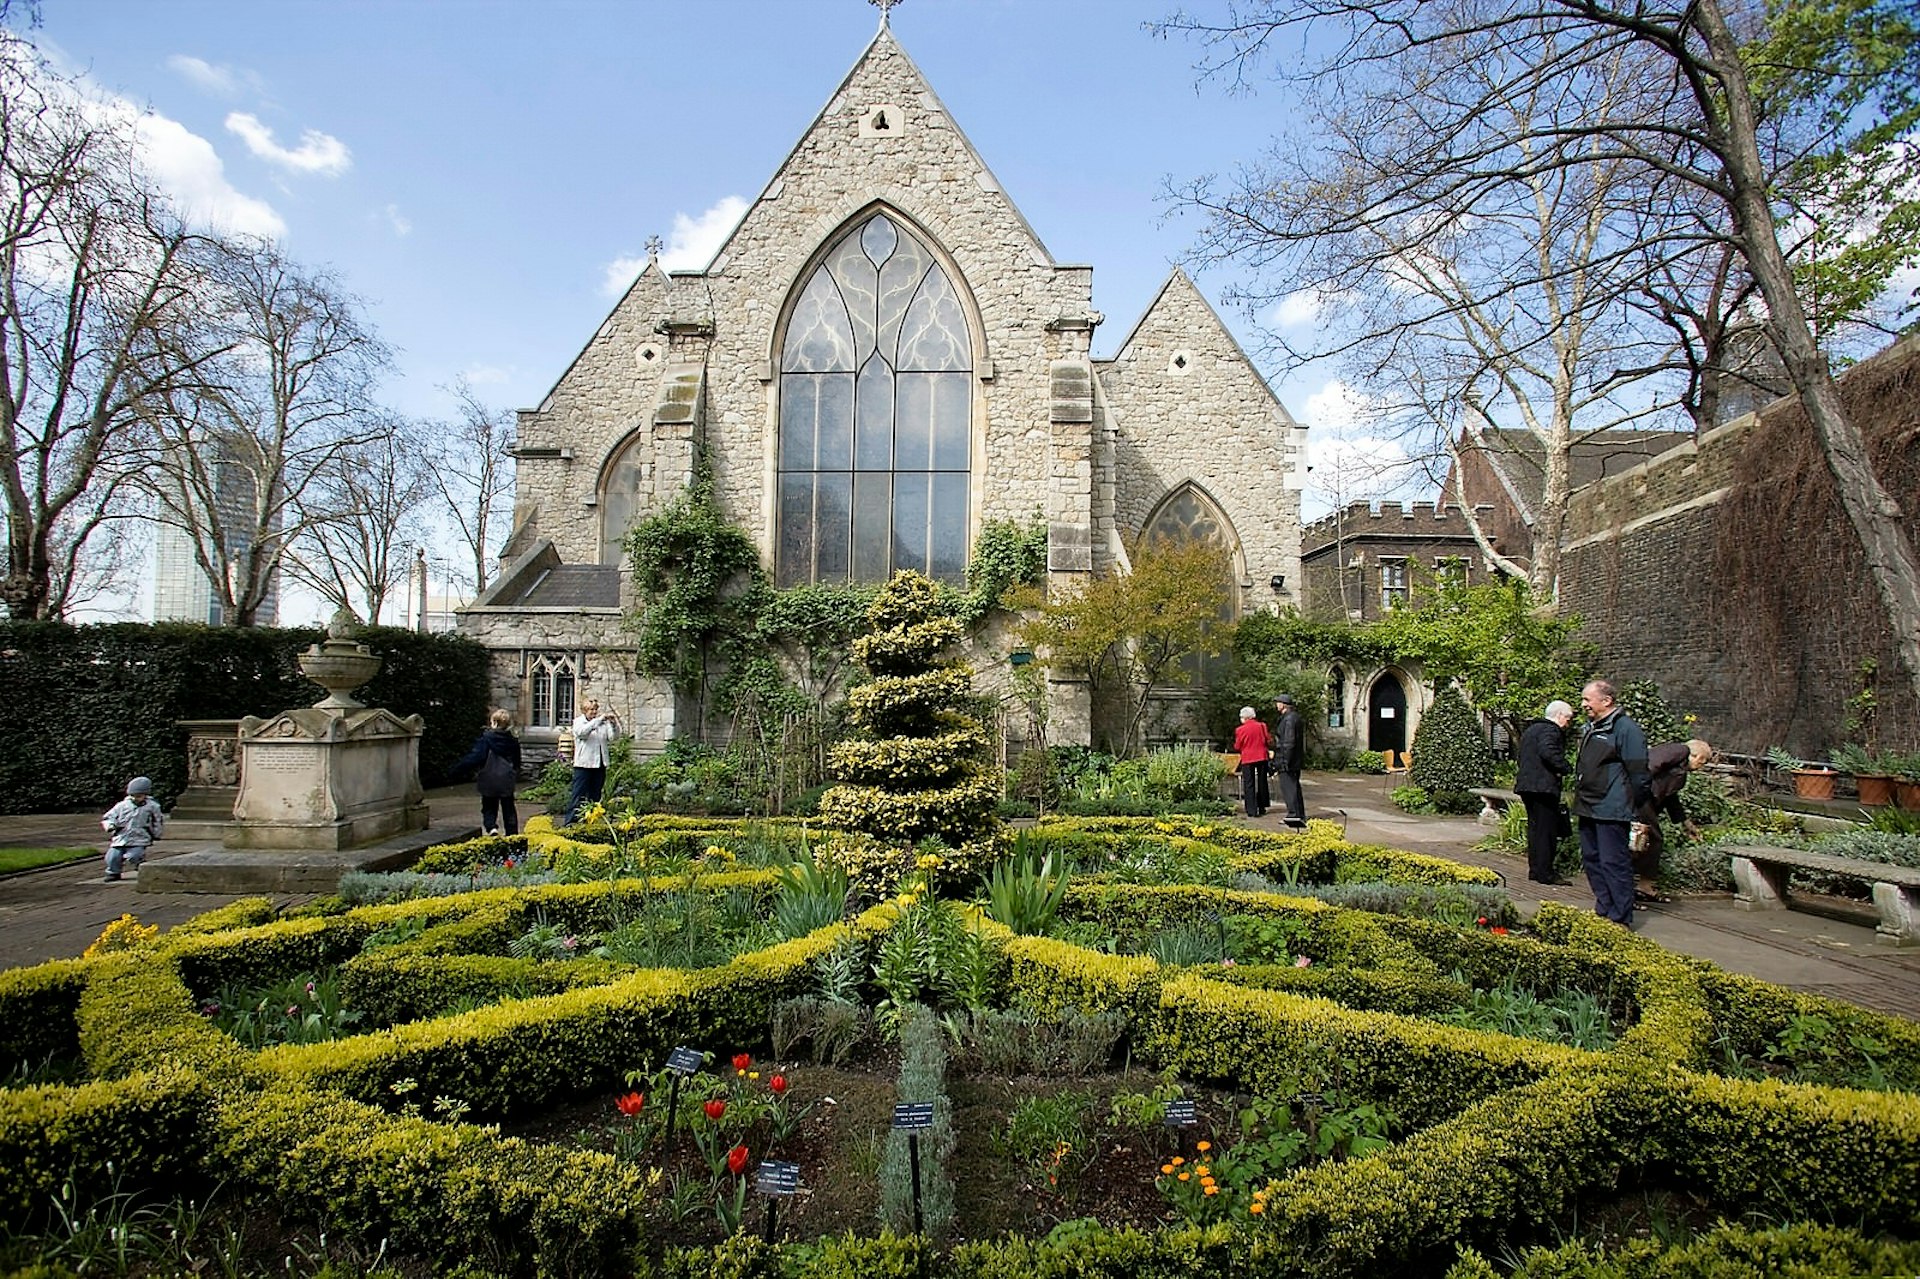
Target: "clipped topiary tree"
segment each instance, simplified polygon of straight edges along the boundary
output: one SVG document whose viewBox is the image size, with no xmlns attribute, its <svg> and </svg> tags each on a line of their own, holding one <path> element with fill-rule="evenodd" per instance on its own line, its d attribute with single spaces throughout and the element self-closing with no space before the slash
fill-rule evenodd
<svg viewBox="0 0 1920 1279">
<path fill-rule="evenodd" d="M 835 745 L 829 753 L 829 771 L 841 782 L 820 797 L 820 815 L 827 823 L 910 846 L 932 837 L 956 848 L 972 845 L 983 852 L 998 823 L 995 811 L 1002 786 L 985 726 L 961 709 L 970 693 L 972 672 L 963 663 L 941 660 L 941 653 L 961 638 L 961 625 L 941 612 L 939 586 L 921 574 L 905 571 L 895 575 L 868 610 L 870 633 L 854 641 L 854 655 L 871 677 L 848 694 L 848 719 L 862 736 Z"/>
<path fill-rule="evenodd" d="M 1425 790 L 1436 809 L 1444 813 L 1466 813 L 1480 806 L 1469 790 L 1490 786 L 1495 762 L 1478 717 L 1453 685 L 1444 688 L 1422 717 L 1411 747 L 1412 761 L 1410 781 Z"/>
</svg>

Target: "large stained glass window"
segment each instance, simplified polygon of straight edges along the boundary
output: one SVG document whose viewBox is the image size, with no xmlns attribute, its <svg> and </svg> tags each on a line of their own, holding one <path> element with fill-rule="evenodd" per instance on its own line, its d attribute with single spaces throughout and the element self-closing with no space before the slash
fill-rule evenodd
<svg viewBox="0 0 1920 1279">
<path fill-rule="evenodd" d="M 955 285 L 932 252 L 905 226 L 881 211 L 861 220 L 831 249 L 804 284 L 787 327 L 780 367 L 778 578 L 782 585 L 827 581 L 883 581 L 896 570 L 912 568 L 955 583 L 964 577 L 969 504 L 973 342 Z"/>
</svg>

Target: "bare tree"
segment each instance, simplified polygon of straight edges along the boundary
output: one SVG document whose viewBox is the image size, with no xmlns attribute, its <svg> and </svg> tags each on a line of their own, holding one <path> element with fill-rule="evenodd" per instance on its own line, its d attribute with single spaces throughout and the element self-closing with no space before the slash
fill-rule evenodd
<svg viewBox="0 0 1920 1279">
<path fill-rule="evenodd" d="M 198 379 L 201 365 L 220 352 L 203 344 L 187 348 L 172 339 L 196 307 L 196 275 L 189 265 L 197 240 L 136 168 L 125 124 L 86 107 L 72 84 L 49 74 L 26 43 L 0 30 L 0 444 L 0 487 L 5 489 L 8 564 L 0 595 L 13 618 L 59 618 L 75 600 L 94 535 L 133 497 L 131 452 L 146 407 Z"/>
<path fill-rule="evenodd" d="M 334 608 L 347 608 L 370 621 L 377 621 L 391 594 L 408 580 L 413 564 L 406 548 L 425 539 L 420 515 L 434 494 L 421 431 L 416 424 L 395 419 L 374 438 L 333 455 L 296 503 L 300 531 L 283 564 L 287 574 L 319 594 Z"/>
<path fill-rule="evenodd" d="M 392 422 L 372 411 L 373 381 L 388 359 L 387 349 L 362 321 L 358 303 L 324 272 L 309 272 L 291 263 L 272 245 L 255 239 L 213 244 L 201 262 L 208 315 L 196 323 L 223 353 L 197 385 L 167 397 L 150 415 L 157 451 L 137 475 L 157 505 L 159 520 L 184 532 L 229 624 L 250 626 L 273 593 L 287 547 L 317 524 L 337 515 L 308 500 L 312 488 L 336 472 L 342 458 L 392 432 Z"/>
<path fill-rule="evenodd" d="M 1624 165 L 1643 190 L 1671 184 L 1693 198 L 1675 201 L 1688 216 L 1648 221 L 1631 251 L 1674 260 L 1730 248 L 1764 300 L 1764 330 L 1806 412 L 1865 555 L 1904 668 L 1920 693 L 1920 565 L 1900 507 L 1872 469 L 1861 433 L 1840 402 L 1829 361 L 1798 291 L 1787 226 L 1826 223 L 1835 207 L 1843 209 L 1856 236 L 1865 222 L 1893 248 L 1848 260 L 1862 278 L 1913 262 L 1916 227 L 1912 197 L 1898 198 L 1900 174 L 1910 174 L 1920 96 L 1914 92 L 1915 23 L 1908 8 L 1862 0 L 1823 5 L 1795 0 L 1777 6 L 1774 28 L 1757 2 L 1729 11 L 1718 0 L 1652 5 L 1582 0 L 1245 0 L 1217 24 L 1182 16 L 1167 25 L 1216 42 L 1216 65 L 1243 73 L 1285 36 L 1303 36 L 1314 53 L 1282 77 L 1313 85 L 1318 98 L 1375 123 L 1367 155 L 1376 175 L 1326 218 L 1273 219 L 1247 261 L 1284 272 L 1321 237 L 1418 206 L 1457 217 L 1544 173 L 1603 165 Z M 1573 112 L 1547 112 L 1506 134 L 1482 126 L 1501 103 L 1591 76 L 1592 69 L 1616 57 L 1635 74 L 1636 92 Z M 1858 278 L 1851 289 L 1828 288 L 1826 296 L 1862 296 Z"/>
<path fill-rule="evenodd" d="M 484 402 L 463 375 L 446 389 L 456 397 L 456 411 L 453 420 L 434 424 L 430 478 L 465 547 L 472 555 L 472 581 L 476 595 L 487 587 L 490 560 L 504 540 L 503 525 L 507 517 L 514 484 L 514 467 L 510 450 L 517 432 L 512 412 L 492 408 Z"/>
</svg>

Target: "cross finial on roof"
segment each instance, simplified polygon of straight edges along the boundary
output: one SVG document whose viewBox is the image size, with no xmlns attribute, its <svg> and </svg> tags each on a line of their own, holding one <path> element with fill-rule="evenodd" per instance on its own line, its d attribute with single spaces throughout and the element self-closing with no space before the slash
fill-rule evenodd
<svg viewBox="0 0 1920 1279">
<path fill-rule="evenodd" d="M 869 0 L 869 3 L 879 8 L 881 13 L 881 25 L 883 29 L 888 28 L 890 24 L 890 10 L 905 1 L 903 0 Z"/>
<path fill-rule="evenodd" d="M 645 249 L 651 262 L 657 262 L 664 243 L 656 233 L 648 237 L 645 243 Z"/>
</svg>

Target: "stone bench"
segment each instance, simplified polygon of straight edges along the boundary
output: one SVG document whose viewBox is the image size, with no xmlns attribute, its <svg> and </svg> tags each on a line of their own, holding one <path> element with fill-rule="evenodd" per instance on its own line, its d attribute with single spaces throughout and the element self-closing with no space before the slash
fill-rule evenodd
<svg viewBox="0 0 1920 1279">
<path fill-rule="evenodd" d="M 1502 824 L 1505 814 L 1510 807 L 1521 803 L 1520 795 L 1512 791 L 1496 788 L 1472 788 L 1468 793 L 1482 800 L 1483 808 L 1476 818 L 1480 823 L 1490 825 Z"/>
<path fill-rule="evenodd" d="M 1726 849 L 1730 856 L 1737 905 L 1748 910 L 1786 909 L 1788 902 L 1788 881 L 1791 870 L 1805 870 L 1860 880 L 1871 884 L 1873 901 L 1879 917 L 1876 939 L 1899 946 L 1920 942 L 1920 870 L 1803 850 L 1755 846 L 1737 846 Z"/>
</svg>

